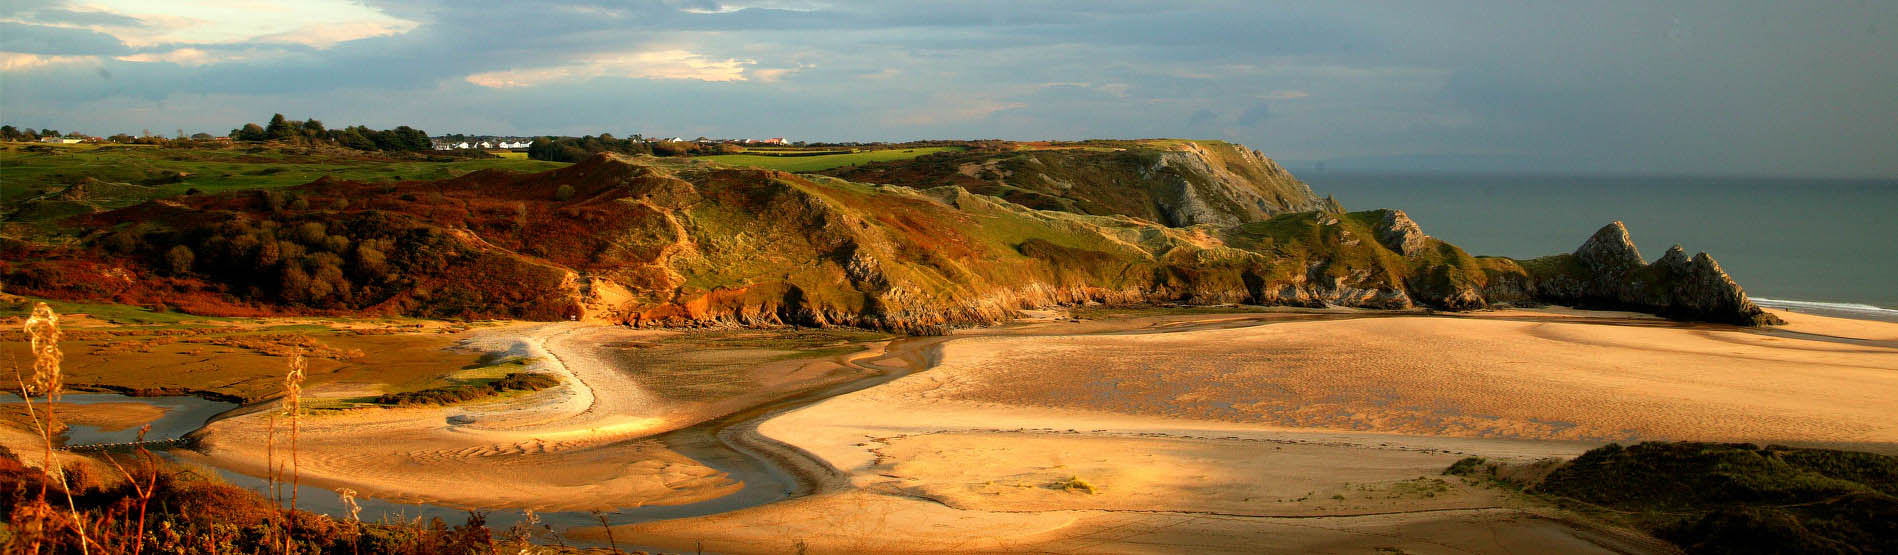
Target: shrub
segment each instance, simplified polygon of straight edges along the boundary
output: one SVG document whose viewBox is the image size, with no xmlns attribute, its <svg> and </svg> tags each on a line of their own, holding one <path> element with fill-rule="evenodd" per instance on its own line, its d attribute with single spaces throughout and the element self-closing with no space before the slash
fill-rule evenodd
<svg viewBox="0 0 1898 555">
<path fill-rule="evenodd" d="M 554 196 L 554 200 L 563 202 L 571 199 L 575 194 L 575 190 L 571 185 L 565 184 L 561 184 L 557 189 Z"/>
<path fill-rule="evenodd" d="M 302 243 L 312 245 L 320 245 L 327 237 L 327 228 L 324 223 L 315 221 L 301 223 L 296 227 L 292 236 Z"/>
</svg>

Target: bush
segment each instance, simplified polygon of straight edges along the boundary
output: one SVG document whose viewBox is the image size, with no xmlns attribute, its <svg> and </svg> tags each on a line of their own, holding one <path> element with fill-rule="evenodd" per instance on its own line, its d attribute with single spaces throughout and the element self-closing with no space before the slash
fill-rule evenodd
<svg viewBox="0 0 1898 555">
<path fill-rule="evenodd" d="M 563 202 L 571 199 L 575 194 L 575 190 L 571 185 L 565 184 L 561 184 L 557 189 L 554 196 L 554 200 Z"/>
<path fill-rule="evenodd" d="M 195 259 L 194 251 L 182 244 L 173 247 L 165 253 L 165 259 L 173 274 L 181 275 L 190 273 Z"/>
</svg>

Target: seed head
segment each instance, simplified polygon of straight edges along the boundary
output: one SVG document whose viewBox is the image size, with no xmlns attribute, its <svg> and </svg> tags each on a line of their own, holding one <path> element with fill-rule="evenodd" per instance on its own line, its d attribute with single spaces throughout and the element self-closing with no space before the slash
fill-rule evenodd
<svg viewBox="0 0 1898 555">
<path fill-rule="evenodd" d="M 348 513 L 349 519 L 353 522 L 360 522 L 359 516 L 360 508 L 356 500 L 357 492 L 352 489 L 346 488 L 341 488 L 336 490 L 339 495 L 341 502 Z"/>
<path fill-rule="evenodd" d="M 29 337 L 31 350 L 34 360 L 34 374 L 32 382 L 29 386 L 30 394 L 47 396 L 51 400 L 57 401 L 63 387 L 62 367 L 63 355 L 58 345 L 62 334 L 58 322 L 58 316 L 46 303 L 37 303 L 31 315 L 25 324 L 25 330 Z"/>
<path fill-rule="evenodd" d="M 300 351 L 292 354 L 284 383 L 285 397 L 283 403 L 283 409 L 286 413 L 294 416 L 300 412 L 300 406 L 301 386 L 304 380 L 304 372 L 306 364 Z"/>
</svg>

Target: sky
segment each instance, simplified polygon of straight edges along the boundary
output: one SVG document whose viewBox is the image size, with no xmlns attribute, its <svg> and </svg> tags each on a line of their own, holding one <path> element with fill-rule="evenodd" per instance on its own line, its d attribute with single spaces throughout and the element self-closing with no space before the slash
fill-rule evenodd
<svg viewBox="0 0 1898 555">
<path fill-rule="evenodd" d="M 964 1 L 684 0 L 625 1 L 353 0 L 0 0 L 0 121 L 18 126 L 111 133 L 224 132 L 278 113 L 339 125 L 414 126 L 433 133 L 775 137 L 813 141 L 892 141 L 935 138 L 1063 139 L 1169 137 L 1220 139 L 1246 144 L 1293 166 L 1432 171 L 1898 177 L 1898 1 L 1340 2 L 1049 0 Z"/>
</svg>

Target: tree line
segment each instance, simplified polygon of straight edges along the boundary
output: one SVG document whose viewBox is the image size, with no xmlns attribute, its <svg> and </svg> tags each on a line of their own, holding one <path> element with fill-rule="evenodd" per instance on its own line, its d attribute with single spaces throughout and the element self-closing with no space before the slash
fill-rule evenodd
<svg viewBox="0 0 1898 555">
<path fill-rule="evenodd" d="M 327 143 L 358 150 L 373 151 L 424 151 L 432 149 L 427 132 L 404 125 L 385 130 L 376 130 L 360 125 L 350 126 L 339 129 L 329 129 L 320 121 L 313 118 L 302 121 L 290 120 L 280 113 L 274 115 L 266 125 L 260 126 L 254 123 L 247 123 L 242 127 L 230 131 L 229 138 L 241 141 L 275 141 L 312 144 Z"/>
<path fill-rule="evenodd" d="M 275 141 L 296 144 L 328 144 L 366 151 L 424 151 L 433 149 L 427 132 L 404 125 L 393 129 L 379 130 L 360 125 L 350 126 L 339 129 L 329 129 L 320 121 L 313 118 L 300 121 L 292 120 L 279 113 L 274 115 L 266 125 L 248 123 L 229 132 L 227 137 L 240 141 Z M 10 125 L 0 126 L 0 140 L 15 141 L 36 141 L 50 137 L 87 138 L 85 134 L 77 132 L 62 133 L 54 129 L 23 129 Z M 167 139 L 148 132 L 137 137 L 122 133 L 106 138 L 107 142 L 132 144 L 137 143 L 163 144 Z M 190 135 L 189 140 L 213 140 L 213 136 L 205 132 Z M 178 130 L 177 140 L 187 140 L 183 130 Z"/>
</svg>

